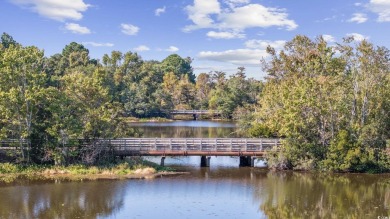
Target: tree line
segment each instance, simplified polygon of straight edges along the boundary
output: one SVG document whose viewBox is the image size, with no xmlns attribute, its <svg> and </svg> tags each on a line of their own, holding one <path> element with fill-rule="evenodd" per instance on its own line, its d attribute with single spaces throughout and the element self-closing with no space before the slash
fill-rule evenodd
<svg viewBox="0 0 390 219">
<path fill-rule="evenodd" d="M 268 154 L 267 160 L 269 167 L 280 169 L 345 171 L 365 172 L 369 171 L 382 172 L 390 170 L 390 53 L 387 48 L 376 46 L 366 41 L 357 42 L 348 37 L 341 43 L 329 44 L 321 37 L 314 39 L 299 35 L 287 43 L 280 52 L 268 46 L 269 58 L 262 60 L 263 71 L 268 74 L 264 82 L 246 77 L 244 68 L 240 66 L 235 74 L 227 76 L 225 72 L 217 71 L 194 75 L 190 57 L 183 58 L 176 54 L 170 55 L 161 61 L 143 60 L 137 53 L 113 51 L 103 56 L 101 60 L 91 59 L 87 48 L 80 44 L 73 42 L 65 46 L 61 53 L 46 58 L 43 51 L 34 46 L 24 46 L 18 43 L 9 35 L 5 33 L 1 36 L 0 54 L 0 139 L 19 139 L 21 149 L 28 146 L 32 150 L 22 150 L 22 160 L 30 159 L 36 162 L 52 161 L 62 156 L 64 146 L 74 139 L 87 139 L 129 137 L 139 134 L 126 123 L 128 117 L 146 118 L 153 117 L 167 117 L 172 109 L 213 109 L 221 111 L 223 116 L 238 119 L 242 134 L 252 137 L 277 137 L 283 139 L 283 146 Z"/>
<path fill-rule="evenodd" d="M 174 109 L 213 109 L 223 111 L 222 116 L 227 118 L 233 115 L 240 117 L 246 106 L 255 104 L 258 100 L 258 95 L 263 86 L 262 82 L 245 76 L 245 68 L 238 68 L 237 73 L 229 77 L 223 72 L 219 71 L 199 74 L 196 78 L 191 65 L 192 58 L 183 58 L 176 54 L 170 55 L 161 61 L 149 60 L 144 60 L 136 53 L 130 51 L 125 53 L 114 51 L 103 56 L 101 60 L 91 59 L 89 55 L 89 50 L 81 44 L 73 42 L 65 46 L 61 52 L 46 58 L 44 51 L 34 46 L 24 46 L 17 42 L 7 32 L 1 35 L 0 56 L 0 139 L 18 139 L 22 154 L 22 160 L 30 160 L 36 162 L 44 162 L 51 161 L 63 156 L 64 147 L 73 139 L 89 139 L 127 137 L 138 135 L 126 122 L 128 117 L 144 118 L 169 116 L 169 112 Z M 32 150 L 22 150 L 28 146 Z"/>
</svg>

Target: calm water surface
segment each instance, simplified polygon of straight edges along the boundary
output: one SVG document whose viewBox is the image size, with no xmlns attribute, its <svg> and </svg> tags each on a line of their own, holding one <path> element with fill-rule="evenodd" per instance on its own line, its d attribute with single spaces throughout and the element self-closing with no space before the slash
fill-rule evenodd
<svg viewBox="0 0 390 219">
<path fill-rule="evenodd" d="M 293 172 L 272 172 L 262 168 L 239 168 L 237 158 L 225 157 L 211 158 L 211 168 L 198 168 L 199 157 L 180 157 L 165 160 L 166 162 L 180 170 L 192 172 L 192 174 L 146 180 L 106 180 L 73 182 L 59 181 L 34 181 L 20 180 L 10 184 L 0 184 L 0 218 L 194 218 L 198 219 L 202 218 L 377 218 L 386 219 L 390 218 L 390 175 L 348 174 L 313 174 Z"/>
<path fill-rule="evenodd" d="M 240 137 L 237 133 L 237 129 L 236 124 L 231 122 L 213 121 L 203 121 L 200 120 L 196 121 L 184 121 L 162 122 L 135 123 L 131 125 L 136 128 L 141 132 L 143 137 L 152 138 L 156 137 L 159 138 L 183 138 L 187 137 L 202 138 L 225 138 Z"/>
</svg>

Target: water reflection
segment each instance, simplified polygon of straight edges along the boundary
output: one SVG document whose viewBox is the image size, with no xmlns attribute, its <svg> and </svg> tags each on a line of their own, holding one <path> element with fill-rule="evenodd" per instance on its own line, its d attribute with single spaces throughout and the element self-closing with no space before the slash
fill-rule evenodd
<svg viewBox="0 0 390 219">
<path fill-rule="evenodd" d="M 373 218 L 390 216 L 390 175 L 347 174 L 339 175 L 335 174 L 329 175 L 286 172 L 270 172 L 265 169 L 257 168 L 239 168 L 223 167 L 217 168 L 177 167 L 191 172 L 191 174 L 147 180 L 119 180 L 76 182 L 56 182 L 38 181 L 33 183 L 26 181 L 21 182 L 17 185 L 0 186 L 0 218 L 162 218 L 290 218 Z"/>
<path fill-rule="evenodd" d="M 87 218 L 108 217 L 116 213 L 123 205 L 123 198 L 125 194 L 123 189 L 124 181 L 117 181 L 114 183 L 111 181 L 71 182 L 65 182 L 35 181 L 32 185 L 29 181 L 19 182 L 20 185 L 9 186 L 5 187 L 0 187 L 0 218 Z"/>
<path fill-rule="evenodd" d="M 362 174 L 330 175 L 323 175 L 303 173 L 281 172 L 277 173 L 257 168 L 219 168 L 215 169 L 201 168 L 186 168 L 193 173 L 188 176 L 182 176 L 144 182 L 131 182 L 131 188 L 126 195 L 124 209 L 118 213 L 119 218 L 127 216 L 137 216 L 141 218 L 155 218 L 162 215 L 172 218 L 254 218 L 373 218 L 390 215 L 390 175 L 366 175 Z"/>
<path fill-rule="evenodd" d="M 236 137 L 240 137 L 236 132 L 236 127 L 235 123 L 230 122 L 212 121 L 174 121 L 172 122 L 152 122 L 132 123 L 131 126 L 136 127 L 143 135 L 143 137 L 170 138 L 188 138 L 186 137 L 195 138 L 213 138 Z"/>
<path fill-rule="evenodd" d="M 179 121 L 161 122 L 135 122 L 131 124 L 134 126 L 141 126 L 143 127 L 147 126 L 151 127 L 155 127 L 159 126 L 160 127 L 203 127 L 210 128 L 208 127 L 215 128 L 235 128 L 236 126 L 234 122 L 224 121 L 215 121 L 199 120 L 193 121 L 195 120 L 183 120 Z"/>
<path fill-rule="evenodd" d="M 256 200 L 261 200 L 260 209 L 266 215 L 270 218 L 378 218 L 378 216 L 386 217 L 390 216 L 390 175 L 373 175 L 363 174 L 323 175 L 299 173 L 274 173 L 270 172 L 267 176 L 266 190 L 255 193 Z"/>
<path fill-rule="evenodd" d="M 238 157 L 211 157 L 211 168 L 199 168 L 200 157 L 176 157 L 167 159 L 165 163 L 173 165 L 180 171 L 188 171 L 192 174 L 148 180 L 105 180 L 82 182 L 24 181 L 18 181 L 14 184 L 0 184 L 0 218 L 197 218 L 354 218 L 390 218 L 390 175 L 346 174 L 317 174 L 290 172 L 273 172 L 260 168 L 238 168 Z M 226 123 L 203 121 L 177 121 L 170 123 L 138 123 L 133 124 L 144 132 L 144 137 L 233 137 L 235 130 L 234 123 Z M 150 157 L 159 163 L 159 157 Z"/>
</svg>

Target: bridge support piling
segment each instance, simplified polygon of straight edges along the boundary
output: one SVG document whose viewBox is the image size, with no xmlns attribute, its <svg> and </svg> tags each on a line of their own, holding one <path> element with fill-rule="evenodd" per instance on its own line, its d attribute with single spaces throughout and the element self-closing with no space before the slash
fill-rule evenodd
<svg viewBox="0 0 390 219">
<path fill-rule="evenodd" d="M 211 157 L 201 156 L 201 165 L 200 163 L 201 167 L 210 167 L 210 161 Z"/>
<path fill-rule="evenodd" d="M 197 114 L 193 114 L 193 120 L 197 120 Z"/>
<path fill-rule="evenodd" d="M 160 166 L 164 166 L 165 164 L 165 157 L 164 156 L 162 157 L 161 158 Z"/>
<path fill-rule="evenodd" d="M 249 166 L 254 167 L 255 165 L 255 163 L 256 157 L 251 157 L 251 165 Z"/>
<path fill-rule="evenodd" d="M 242 167 L 250 167 L 254 165 L 254 158 L 253 160 L 251 156 L 241 156 L 239 157 L 240 161 L 239 166 Z"/>
</svg>

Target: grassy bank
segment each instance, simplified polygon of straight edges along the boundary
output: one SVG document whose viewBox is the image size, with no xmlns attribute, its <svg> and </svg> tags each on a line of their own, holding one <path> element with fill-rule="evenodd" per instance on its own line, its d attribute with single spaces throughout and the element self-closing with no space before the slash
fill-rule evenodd
<svg viewBox="0 0 390 219">
<path fill-rule="evenodd" d="M 88 166 L 80 164 L 77 164 L 65 166 L 43 165 L 24 165 L 9 163 L 0 163 L 0 182 L 10 183 L 19 178 L 36 179 L 57 179 L 78 180 L 87 179 L 91 180 L 100 179 L 117 179 L 136 178 L 140 179 L 145 178 L 153 178 L 158 176 L 178 174 L 183 174 L 174 171 L 173 168 L 163 167 L 151 162 L 140 159 L 129 159 L 131 160 L 119 161 L 114 163 L 92 166 Z"/>
</svg>

